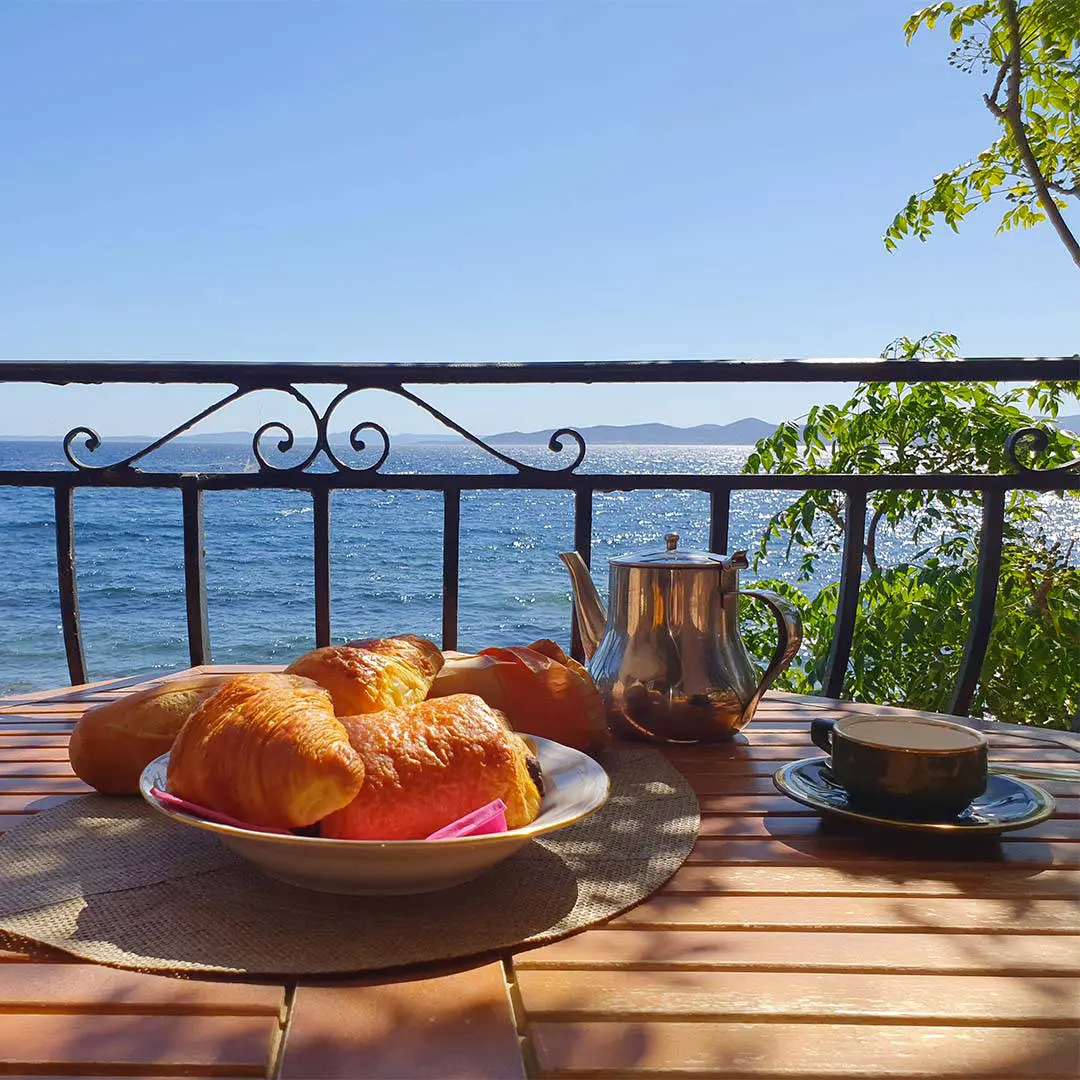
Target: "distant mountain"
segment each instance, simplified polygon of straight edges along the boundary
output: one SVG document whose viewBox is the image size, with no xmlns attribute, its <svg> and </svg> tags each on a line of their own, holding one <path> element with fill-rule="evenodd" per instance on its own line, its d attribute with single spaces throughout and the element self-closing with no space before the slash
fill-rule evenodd
<svg viewBox="0 0 1080 1080">
<path fill-rule="evenodd" d="M 658 423 L 626 425 L 602 425 L 577 428 L 588 444 L 594 445 L 615 444 L 671 445 L 727 445 L 750 444 L 773 433 L 777 425 L 755 418 L 745 418 L 726 425 L 707 424 L 690 427 L 679 427 Z M 546 444 L 552 434 L 549 430 L 532 432 L 505 432 L 487 437 L 486 441 L 494 445 L 513 445 Z"/>
<path fill-rule="evenodd" d="M 604 425 L 577 428 L 589 444 L 713 445 L 751 444 L 773 432 L 777 426 L 755 418 L 745 418 L 726 425 L 709 424 L 683 428 L 657 423 L 618 426 Z M 554 428 L 531 432 L 505 432 L 483 437 L 487 442 L 497 445 L 514 445 L 547 444 Z M 177 442 L 224 445 L 240 443 L 250 445 L 253 432 L 220 432 L 178 436 Z M 456 434 L 428 434 L 400 433 L 391 435 L 394 445 L 443 445 L 463 442 L 462 437 Z M 112 442 L 150 443 L 161 435 L 109 436 Z M 0 439 L 23 441 L 53 440 L 59 436 L 6 436 L 0 433 Z M 297 444 L 311 444 L 312 436 L 297 435 Z M 347 439 L 347 432 L 336 432 L 331 436 L 335 441 Z M 274 438 L 274 432 L 269 432 L 267 438 Z"/>
<path fill-rule="evenodd" d="M 777 425 L 755 418 L 745 418 L 725 425 L 706 424 L 689 427 L 680 427 L 658 423 L 626 425 L 599 425 L 578 428 L 588 445 L 616 444 L 663 445 L 751 445 L 775 431 Z M 546 445 L 554 428 L 531 432 L 509 431 L 483 437 L 486 441 L 494 445 Z M 253 432 L 221 432 L 180 436 L 177 440 L 205 444 L 251 444 Z M 463 439 L 455 434 L 428 434 L 400 433 L 391 436 L 394 445 L 443 445 L 459 443 Z M 1080 414 L 1057 417 L 1055 423 L 1061 428 L 1080 434 Z M 54 441 L 60 436 L 11 436 L 0 433 L 1 441 Z M 147 444 L 161 436 L 111 436 L 111 441 Z M 297 444 L 311 444 L 311 436 L 298 436 Z M 347 432 L 337 432 L 332 437 L 336 442 L 347 438 Z"/>
</svg>

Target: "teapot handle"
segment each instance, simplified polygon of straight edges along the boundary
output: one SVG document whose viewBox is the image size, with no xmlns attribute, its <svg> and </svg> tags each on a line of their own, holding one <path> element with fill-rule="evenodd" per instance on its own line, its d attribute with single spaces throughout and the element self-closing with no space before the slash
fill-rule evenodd
<svg viewBox="0 0 1080 1080">
<path fill-rule="evenodd" d="M 771 609 L 777 624 L 778 642 L 772 658 L 752 696 L 742 712 L 744 717 L 752 717 L 763 694 L 774 681 L 789 665 L 799 650 L 803 639 L 803 628 L 800 613 L 794 605 L 771 590 L 740 590 L 739 595 L 761 600 Z"/>
</svg>

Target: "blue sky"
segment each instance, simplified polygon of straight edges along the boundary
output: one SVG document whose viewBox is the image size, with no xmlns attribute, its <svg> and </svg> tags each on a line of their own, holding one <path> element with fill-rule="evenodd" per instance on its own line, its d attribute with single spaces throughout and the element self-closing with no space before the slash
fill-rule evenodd
<svg viewBox="0 0 1080 1080">
<path fill-rule="evenodd" d="M 0 6 L 0 207 L 0 357 L 452 361 L 874 355 L 897 334 L 954 330 L 968 355 L 1063 354 L 1080 349 L 1080 278 L 1050 230 L 994 236 L 1001 211 L 978 211 L 962 229 L 887 255 L 879 236 L 908 194 L 994 138 L 978 80 L 949 69 L 944 32 L 905 46 L 901 25 L 917 0 L 776 0 L 457 2 L 6 2 Z M 656 420 L 684 424 L 799 415 L 809 405 L 806 387 L 602 388 L 431 392 L 430 397 L 474 430 Z M 83 391 L 8 387 L 0 392 L 0 433 L 54 432 L 91 421 L 105 434 L 156 431 L 196 407 L 202 394 L 118 389 L 88 401 Z M 403 404 L 373 402 L 365 413 L 402 432 L 433 429 Z M 221 416 L 217 429 L 241 429 L 275 414 L 274 403 L 250 404 Z"/>
</svg>

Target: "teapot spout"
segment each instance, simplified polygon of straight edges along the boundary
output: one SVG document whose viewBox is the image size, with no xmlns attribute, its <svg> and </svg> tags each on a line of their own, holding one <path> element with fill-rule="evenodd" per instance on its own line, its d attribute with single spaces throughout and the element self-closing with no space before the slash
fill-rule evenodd
<svg viewBox="0 0 1080 1080">
<path fill-rule="evenodd" d="M 560 558 L 566 566 L 570 575 L 577 623 L 586 661 L 592 657 L 603 635 L 606 622 L 606 613 L 587 566 L 581 556 L 576 551 L 558 554 Z"/>
</svg>

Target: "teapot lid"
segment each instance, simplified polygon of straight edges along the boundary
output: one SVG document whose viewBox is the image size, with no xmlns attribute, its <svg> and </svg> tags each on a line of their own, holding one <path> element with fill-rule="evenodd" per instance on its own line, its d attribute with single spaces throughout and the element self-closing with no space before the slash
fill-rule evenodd
<svg viewBox="0 0 1080 1080">
<path fill-rule="evenodd" d="M 706 551 L 678 550 L 679 533 L 670 533 L 665 536 L 666 549 L 661 551 L 646 551 L 617 557 L 610 560 L 610 565 L 664 569 L 693 568 L 731 570 L 746 569 L 749 565 L 745 551 L 737 551 L 730 557 Z"/>
</svg>

